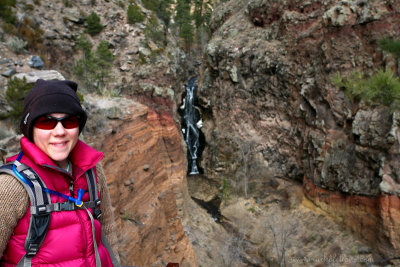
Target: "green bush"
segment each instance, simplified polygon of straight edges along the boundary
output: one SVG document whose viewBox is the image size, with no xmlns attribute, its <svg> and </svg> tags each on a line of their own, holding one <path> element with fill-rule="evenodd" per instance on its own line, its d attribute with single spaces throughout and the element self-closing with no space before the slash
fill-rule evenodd
<svg viewBox="0 0 400 267">
<path fill-rule="evenodd" d="M 6 45 L 17 54 L 21 54 L 24 50 L 27 44 L 25 41 L 15 36 L 12 36 L 7 40 Z"/>
<path fill-rule="evenodd" d="M 16 4 L 16 0 L 0 0 L 0 18 L 2 18 L 6 23 L 15 24 L 17 19 L 14 11 L 12 8 Z"/>
<path fill-rule="evenodd" d="M 220 193 L 221 201 L 227 201 L 231 200 L 231 197 L 232 187 L 229 181 L 225 178 L 223 178 L 222 184 L 220 188 Z"/>
<path fill-rule="evenodd" d="M 122 0 L 118 0 L 118 4 L 121 8 L 125 8 L 125 4 Z"/>
<path fill-rule="evenodd" d="M 23 80 L 15 78 L 8 79 L 8 86 L 5 95 L 5 99 L 7 103 L 11 108 L 11 111 L 4 116 L 9 117 L 16 121 L 18 121 L 21 117 L 23 109 L 23 103 L 26 96 L 33 86 L 33 84 L 28 84 L 24 76 Z"/>
<path fill-rule="evenodd" d="M 134 24 L 138 22 L 143 22 L 145 18 L 145 17 L 138 5 L 132 4 L 131 3 L 128 7 L 127 14 L 127 19 L 129 24 Z"/>
<path fill-rule="evenodd" d="M 338 73 L 331 79 L 332 83 L 339 87 L 344 88 L 347 95 L 352 99 L 363 100 L 368 105 L 381 105 L 389 107 L 393 110 L 398 110 L 400 107 L 400 79 L 394 75 L 392 71 L 388 70 L 385 71 L 381 70 L 368 77 L 364 74 L 358 71 L 353 72 L 347 77 L 342 77 L 342 75 Z"/>
<path fill-rule="evenodd" d="M 382 49 L 393 54 L 398 58 L 400 58 L 400 41 L 396 40 L 389 39 L 387 38 L 382 38 L 378 43 L 381 48 Z"/>
<path fill-rule="evenodd" d="M 109 79 L 111 77 L 110 72 L 114 58 L 113 54 L 109 49 L 109 43 L 105 41 L 100 42 L 95 51 L 92 53 L 92 48 L 93 46 L 87 36 L 83 35 L 77 41 L 76 45 L 78 49 L 83 51 L 82 58 L 75 61 L 75 65 L 72 67 L 72 71 L 77 77 L 80 81 L 83 81 L 87 90 L 92 91 L 96 90 L 99 92 L 106 87 Z"/>
<path fill-rule="evenodd" d="M 96 76 L 96 80 L 98 84 L 99 89 L 106 88 L 107 82 L 107 80 L 111 77 L 110 72 L 114 58 L 114 57 L 112 53 L 109 49 L 109 43 L 106 41 L 101 41 L 97 47 L 94 56 L 95 65 L 97 66 L 98 70 Z"/>
<path fill-rule="evenodd" d="M 63 2 L 64 6 L 69 8 L 72 7 L 73 7 L 72 2 L 73 1 L 67 0 L 63 0 Z"/>
<path fill-rule="evenodd" d="M 142 0 L 142 3 L 145 8 L 150 10 L 155 11 L 157 7 L 157 2 L 159 1 L 155 0 Z"/>
<path fill-rule="evenodd" d="M 163 28 L 159 23 L 157 17 L 153 15 L 151 15 L 147 22 L 146 27 L 144 31 L 146 38 L 153 41 L 153 42 L 162 47 L 164 47 L 166 43 L 166 38 L 164 34 Z"/>
<path fill-rule="evenodd" d="M 43 30 L 29 18 L 25 18 L 21 23 L 16 24 L 6 22 L 2 24 L 2 28 L 4 32 L 10 35 L 15 36 L 27 42 L 26 47 L 38 50 L 42 47 L 43 37 L 42 39 Z"/>
<path fill-rule="evenodd" d="M 142 0 L 142 3 L 145 8 L 149 10 L 154 11 L 157 17 L 163 22 L 165 27 L 167 28 L 169 27 L 170 19 L 172 11 L 172 4 L 175 2 L 172 0 L 165 0 L 161 1 L 155 0 Z"/>
<path fill-rule="evenodd" d="M 92 11 L 90 15 L 86 18 L 87 26 L 87 32 L 91 35 L 93 36 L 96 35 L 101 32 L 104 27 L 103 26 L 100 21 L 100 17 L 94 12 Z"/>
<path fill-rule="evenodd" d="M 193 41 L 193 29 L 191 13 L 191 7 L 190 3 L 185 0 L 177 0 L 176 7 L 175 22 L 179 33 L 179 37 L 182 39 L 185 49 L 189 49 Z"/>
</svg>

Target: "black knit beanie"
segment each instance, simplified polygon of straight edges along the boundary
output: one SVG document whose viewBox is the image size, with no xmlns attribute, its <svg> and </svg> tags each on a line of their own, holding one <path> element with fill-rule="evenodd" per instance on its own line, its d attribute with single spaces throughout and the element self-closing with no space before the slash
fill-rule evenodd
<svg viewBox="0 0 400 267">
<path fill-rule="evenodd" d="M 79 120 L 79 133 L 82 131 L 87 119 L 86 113 L 81 107 L 79 98 L 76 93 L 77 89 L 77 85 L 74 81 L 60 80 L 49 80 L 49 81 L 38 79 L 33 87 L 24 100 L 24 106 L 20 126 L 22 132 L 29 140 L 33 142 L 33 128 L 35 120 L 41 116 L 53 113 L 64 113 L 77 116 Z"/>
</svg>

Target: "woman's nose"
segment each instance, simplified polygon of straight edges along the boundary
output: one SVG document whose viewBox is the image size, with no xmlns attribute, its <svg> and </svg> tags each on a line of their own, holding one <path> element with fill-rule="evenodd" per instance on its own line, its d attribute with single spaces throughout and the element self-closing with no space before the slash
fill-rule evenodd
<svg viewBox="0 0 400 267">
<path fill-rule="evenodd" d="M 54 133 L 58 135 L 66 134 L 65 133 L 65 129 L 61 122 L 57 122 L 57 123 L 54 129 L 53 130 Z"/>
</svg>

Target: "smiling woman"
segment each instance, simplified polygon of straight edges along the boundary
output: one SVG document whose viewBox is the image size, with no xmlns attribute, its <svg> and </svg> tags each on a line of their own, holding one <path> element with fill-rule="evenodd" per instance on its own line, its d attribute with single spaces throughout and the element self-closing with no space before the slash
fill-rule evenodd
<svg viewBox="0 0 400 267">
<path fill-rule="evenodd" d="M 79 130 L 79 124 L 78 119 L 74 116 L 70 116 L 64 113 L 53 113 L 48 116 L 43 116 L 36 120 L 33 130 L 33 134 L 34 142 L 38 148 L 42 150 L 45 154 L 55 161 L 61 168 L 66 169 L 69 167 L 69 163 L 67 159 L 70 153 L 75 146 L 78 140 Z"/>
<path fill-rule="evenodd" d="M 52 81 L 38 80 L 25 99 L 20 127 L 24 135 L 20 141 L 21 153 L 9 158 L 6 165 L 0 167 L 0 239 L 0 266 L 36 266 L 40 265 L 75 266 L 119 266 L 118 261 L 114 220 L 110 198 L 105 177 L 100 162 L 104 154 L 90 147 L 78 139 L 85 125 L 87 116 L 76 93 L 77 83 L 70 81 Z"/>
</svg>

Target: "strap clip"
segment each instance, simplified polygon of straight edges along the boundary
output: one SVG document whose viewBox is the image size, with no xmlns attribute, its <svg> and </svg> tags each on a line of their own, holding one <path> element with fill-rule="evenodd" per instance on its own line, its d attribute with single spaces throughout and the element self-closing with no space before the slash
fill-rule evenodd
<svg viewBox="0 0 400 267">
<path fill-rule="evenodd" d="M 57 210 L 62 211 L 68 211 L 75 210 L 75 206 L 74 203 L 68 201 L 66 202 L 58 203 L 54 203 L 58 205 Z"/>
<path fill-rule="evenodd" d="M 39 216 L 48 214 L 49 213 L 47 209 L 47 205 L 45 204 L 41 205 L 31 206 L 31 214 Z"/>
<path fill-rule="evenodd" d="M 100 216 L 101 218 L 102 213 L 100 209 L 96 208 L 94 210 L 94 214 L 93 214 L 95 219 L 99 220 Z"/>
<path fill-rule="evenodd" d="M 39 244 L 29 244 L 27 250 L 25 251 L 27 251 L 26 255 L 29 257 L 32 257 L 36 255 L 39 249 Z"/>
</svg>

